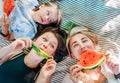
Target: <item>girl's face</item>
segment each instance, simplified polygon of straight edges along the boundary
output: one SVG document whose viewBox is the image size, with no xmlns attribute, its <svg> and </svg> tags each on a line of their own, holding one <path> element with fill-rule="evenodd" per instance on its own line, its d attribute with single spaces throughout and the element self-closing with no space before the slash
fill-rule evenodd
<svg viewBox="0 0 120 83">
<path fill-rule="evenodd" d="M 44 5 L 41 5 L 39 8 L 39 10 L 34 12 L 33 16 L 33 20 L 36 22 L 40 23 L 41 24 L 49 24 L 57 21 L 57 9 L 54 7 L 48 7 Z"/>
<path fill-rule="evenodd" d="M 96 46 L 86 35 L 79 33 L 75 35 L 70 39 L 70 44 L 71 54 L 73 58 L 79 59 L 80 54 L 84 51 L 90 49 L 95 50 L 95 46 Z"/>
<path fill-rule="evenodd" d="M 51 56 L 54 56 L 54 54 L 56 50 L 58 45 L 58 41 L 54 34 L 51 32 L 47 32 L 45 33 L 39 37 L 34 41 L 34 43 L 38 48 L 42 50 L 46 53 Z"/>
</svg>

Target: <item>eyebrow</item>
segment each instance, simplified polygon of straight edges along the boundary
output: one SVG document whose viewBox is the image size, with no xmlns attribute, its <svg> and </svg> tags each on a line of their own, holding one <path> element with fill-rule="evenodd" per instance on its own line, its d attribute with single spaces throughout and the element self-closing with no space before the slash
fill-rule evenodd
<svg viewBox="0 0 120 83">
<path fill-rule="evenodd" d="M 78 41 L 74 41 L 72 44 L 72 45 L 76 43 Z"/>
<path fill-rule="evenodd" d="M 88 37 L 85 37 L 81 38 L 81 40 L 83 40 L 87 38 Z M 74 41 L 72 44 L 72 45 L 76 43 L 78 41 Z"/>
<path fill-rule="evenodd" d="M 88 37 L 84 37 L 80 40 L 83 40 L 87 38 Z"/>
<path fill-rule="evenodd" d="M 46 34 L 46 38 L 48 38 L 49 40 L 49 38 Z"/>
</svg>

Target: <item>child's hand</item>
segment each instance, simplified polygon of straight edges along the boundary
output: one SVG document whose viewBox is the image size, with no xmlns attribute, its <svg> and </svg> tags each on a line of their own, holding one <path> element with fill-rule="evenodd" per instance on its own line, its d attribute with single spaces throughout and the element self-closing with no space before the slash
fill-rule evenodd
<svg viewBox="0 0 120 83">
<path fill-rule="evenodd" d="M 85 73 L 81 71 L 83 69 L 77 65 L 73 65 L 70 69 L 70 76 L 71 80 L 75 83 L 81 83 L 79 82 L 86 83 L 93 83 L 95 82 L 91 79 L 93 78 L 89 78 L 91 77 Z"/>
<path fill-rule="evenodd" d="M 7 15 L 6 14 L 2 14 L 4 15 L 0 18 L 0 26 L 4 27 L 8 29 L 10 24 L 10 21 Z"/>
<path fill-rule="evenodd" d="M 17 39 L 10 44 L 9 47 L 11 50 L 12 51 L 19 51 L 23 49 L 24 48 L 26 48 L 31 47 L 32 43 L 32 40 L 28 38 L 21 38 Z"/>
<path fill-rule="evenodd" d="M 120 65 L 119 62 L 118 64 L 116 60 L 115 62 L 115 59 L 108 57 L 106 62 L 108 66 L 115 75 L 118 75 L 116 74 L 120 73 Z"/>
</svg>

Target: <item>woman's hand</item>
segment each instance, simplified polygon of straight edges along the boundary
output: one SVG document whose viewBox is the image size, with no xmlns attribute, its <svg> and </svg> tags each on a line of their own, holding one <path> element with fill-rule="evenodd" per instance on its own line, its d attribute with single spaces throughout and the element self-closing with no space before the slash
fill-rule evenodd
<svg viewBox="0 0 120 83">
<path fill-rule="evenodd" d="M 42 76 L 47 77 L 49 77 L 55 72 L 56 66 L 57 63 L 52 59 L 48 59 L 50 60 L 47 60 L 46 64 L 43 66 L 40 72 L 41 75 L 42 73 Z"/>
<path fill-rule="evenodd" d="M 81 67 L 77 65 L 73 65 L 70 69 L 70 76 L 71 80 L 75 83 L 93 83 L 95 82 L 91 79 L 93 78 L 89 78 L 91 77 L 85 73 L 82 71 L 81 72 L 82 68 Z"/>
<path fill-rule="evenodd" d="M 10 48 L 10 50 L 14 52 L 15 51 L 19 51 L 23 49 L 24 48 L 26 48 L 31 47 L 32 43 L 32 40 L 28 38 L 21 38 L 17 39 L 11 43 L 8 47 Z"/>
<path fill-rule="evenodd" d="M 118 75 L 116 74 L 120 73 L 120 63 L 119 63 L 113 58 L 108 57 L 106 61 L 106 62 L 108 66 L 115 75 Z"/>
<path fill-rule="evenodd" d="M 10 58 L 10 57 L 14 55 L 14 52 L 19 51 L 20 51 L 24 48 L 26 48 L 31 47 L 32 43 L 32 40 L 28 38 L 20 38 L 14 41 L 9 45 L 0 49 L 0 54 L 1 52 L 0 57 L 0 63 L 4 62 Z"/>
<path fill-rule="evenodd" d="M 42 68 L 39 75 L 38 75 L 37 79 L 35 83 L 50 83 L 50 81 L 51 75 L 55 72 L 56 66 L 56 62 L 52 59 L 51 59 L 47 60 L 47 61 L 43 67 Z"/>
</svg>

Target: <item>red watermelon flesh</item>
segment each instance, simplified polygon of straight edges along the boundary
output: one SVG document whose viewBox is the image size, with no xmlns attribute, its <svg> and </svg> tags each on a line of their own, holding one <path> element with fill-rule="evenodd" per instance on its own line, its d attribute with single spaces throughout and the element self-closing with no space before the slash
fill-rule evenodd
<svg viewBox="0 0 120 83">
<path fill-rule="evenodd" d="M 83 69 L 88 69 L 89 70 L 94 69 L 101 65 L 105 60 L 106 58 L 104 53 L 102 53 L 95 51 L 91 50 L 87 50 L 85 51 L 80 55 L 79 60 L 77 64 L 83 67 Z"/>
<path fill-rule="evenodd" d="M 14 7 L 14 0 L 4 0 L 4 1 L 3 9 L 4 11 L 7 15 L 8 17 L 9 15 L 13 9 Z"/>
</svg>

